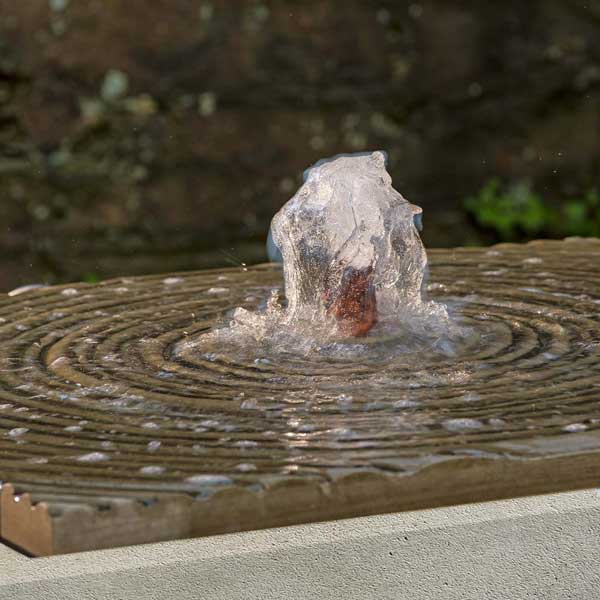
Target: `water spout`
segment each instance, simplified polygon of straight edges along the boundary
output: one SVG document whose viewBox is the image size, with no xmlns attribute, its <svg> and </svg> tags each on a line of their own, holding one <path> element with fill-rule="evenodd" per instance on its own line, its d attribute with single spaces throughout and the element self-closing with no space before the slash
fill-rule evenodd
<svg viewBox="0 0 600 600">
<path fill-rule="evenodd" d="M 258 313 L 239 307 L 227 327 L 216 332 L 224 341 L 244 343 L 248 338 L 269 343 L 275 352 L 290 345 L 304 353 L 329 340 L 390 336 L 403 337 L 405 342 L 417 332 L 417 337 L 438 337 L 448 333 L 449 322 L 445 306 L 426 300 L 424 292 L 424 282 L 427 269 L 427 256 L 419 235 L 422 209 L 408 202 L 392 185 L 384 152 L 339 155 L 321 160 L 305 171 L 303 185 L 272 219 L 267 245 L 270 258 L 283 263 L 285 300 L 280 301 L 278 292 L 273 294 L 264 311 Z"/>
<path fill-rule="evenodd" d="M 288 318 L 292 322 L 327 322 L 341 333 L 354 336 L 366 334 L 379 320 L 394 320 L 407 313 L 417 311 L 423 306 L 422 287 L 427 261 L 425 250 L 419 236 L 422 209 L 406 201 L 392 186 L 391 178 L 386 169 L 386 157 L 382 151 L 367 154 L 341 155 L 320 161 L 306 171 L 304 184 L 273 219 L 268 244 L 271 256 L 283 261 Z"/>
</svg>

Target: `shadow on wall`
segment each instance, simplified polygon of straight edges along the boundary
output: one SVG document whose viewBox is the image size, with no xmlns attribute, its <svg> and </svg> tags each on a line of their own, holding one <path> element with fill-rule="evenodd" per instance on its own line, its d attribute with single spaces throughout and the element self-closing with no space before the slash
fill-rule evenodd
<svg viewBox="0 0 600 600">
<path fill-rule="evenodd" d="M 263 260 L 263 242 L 271 216 L 293 194 L 303 168 L 325 155 L 382 148 L 388 151 L 394 184 L 408 199 L 425 207 L 425 243 L 438 246 L 490 242 L 502 235 L 470 204 L 470 217 L 462 204 L 495 176 L 510 185 L 523 179 L 559 212 L 561 199 L 581 197 L 600 183 L 600 2 L 565 0 L 495 3 L 447 1 L 411 2 L 350 0 L 341 11 L 335 1 L 230 3 L 171 0 L 13 2 L 0 0 L 0 220 L 1 290 L 32 281 L 55 281 Z M 516 226 L 518 236 L 528 236 L 528 228 Z"/>
</svg>

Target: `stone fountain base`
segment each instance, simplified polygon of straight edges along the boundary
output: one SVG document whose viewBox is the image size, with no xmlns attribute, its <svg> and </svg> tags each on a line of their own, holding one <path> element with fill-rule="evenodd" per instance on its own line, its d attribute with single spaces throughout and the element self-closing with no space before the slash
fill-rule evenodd
<svg viewBox="0 0 600 600">
<path fill-rule="evenodd" d="M 431 299 L 460 305 L 460 316 L 481 334 L 459 356 L 424 354 L 422 364 L 401 359 L 381 370 L 379 363 L 307 362 L 252 350 L 251 357 L 206 353 L 192 345 L 236 305 L 254 309 L 281 283 L 281 272 L 273 266 L 144 277 L 32 290 L 0 298 L 0 537 L 38 557 L 233 533 L 254 544 L 240 532 L 326 521 L 353 518 L 373 515 L 571 491 L 598 486 L 600 475 L 600 240 L 572 240 L 431 252 Z"/>
<path fill-rule="evenodd" d="M 32 598 L 91 599 L 219 599 L 282 598 L 307 600 L 313 598 L 408 598 L 412 600 L 438 598 L 468 600 L 533 598 L 556 599 L 595 599 L 600 588 L 600 546 L 597 542 L 600 531 L 600 493 L 590 490 L 383 515 L 195 539 L 44 558 L 30 559 L 0 544 L 0 599 L 27 600 Z"/>
</svg>

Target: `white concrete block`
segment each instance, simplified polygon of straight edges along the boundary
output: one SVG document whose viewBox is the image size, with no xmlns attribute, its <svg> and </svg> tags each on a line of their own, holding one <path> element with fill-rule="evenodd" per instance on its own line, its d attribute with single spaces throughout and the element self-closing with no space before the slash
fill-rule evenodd
<svg viewBox="0 0 600 600">
<path fill-rule="evenodd" d="M 596 490 L 574 492 L 369 517 L 62 556 L 30 559 L 0 545 L 0 600 L 183 599 L 238 600 L 280 598 L 291 599 L 396 599 L 517 600 L 522 598 L 596 600 L 600 597 L 600 496 Z"/>
</svg>

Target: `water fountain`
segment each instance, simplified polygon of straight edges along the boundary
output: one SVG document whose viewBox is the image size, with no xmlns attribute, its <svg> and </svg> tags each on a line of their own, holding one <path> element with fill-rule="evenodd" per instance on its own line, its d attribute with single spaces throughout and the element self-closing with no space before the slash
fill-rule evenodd
<svg viewBox="0 0 600 600">
<path fill-rule="evenodd" d="M 43 555 L 546 492 L 596 485 L 600 472 L 600 241 L 576 239 L 430 251 L 430 279 L 423 283 L 426 258 L 417 233 L 420 212 L 392 189 L 382 153 L 317 163 L 294 199 L 273 220 L 271 251 L 284 259 L 285 295 L 281 267 L 272 263 L 253 267 L 118 279 L 95 284 L 80 284 L 31 289 L 20 295 L 0 297 L 0 480 L 0 534 L 33 554 Z"/>
<path fill-rule="evenodd" d="M 355 359 L 359 348 L 379 360 L 385 357 L 373 355 L 373 347 L 381 347 L 385 356 L 402 348 L 405 355 L 418 349 L 439 350 L 442 341 L 465 334 L 449 317 L 445 305 L 425 299 L 424 283 L 428 259 L 418 233 L 421 226 L 422 209 L 409 203 L 392 186 L 383 152 L 338 156 L 320 161 L 305 172 L 304 183 L 294 196 L 274 217 L 268 237 L 267 249 L 274 261 L 283 263 L 285 307 L 280 303 L 275 289 L 264 311 L 255 312 L 239 307 L 226 327 L 201 337 L 198 344 L 183 344 L 212 355 L 227 347 L 230 352 L 255 354 L 260 347 L 267 355 L 279 354 L 303 355 L 314 362 L 316 355 L 344 355 L 350 360 Z"/>
</svg>

